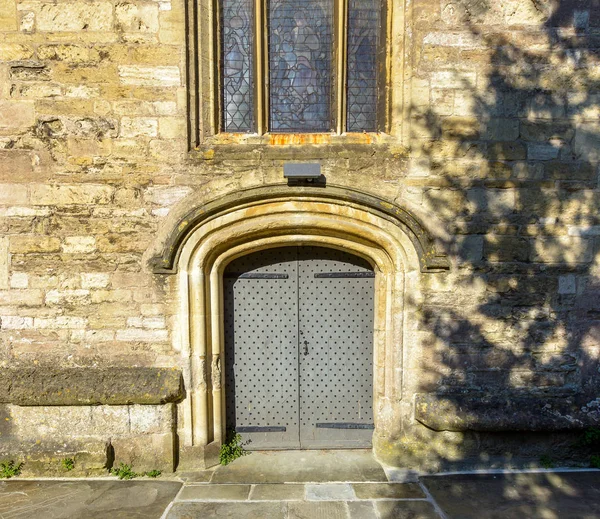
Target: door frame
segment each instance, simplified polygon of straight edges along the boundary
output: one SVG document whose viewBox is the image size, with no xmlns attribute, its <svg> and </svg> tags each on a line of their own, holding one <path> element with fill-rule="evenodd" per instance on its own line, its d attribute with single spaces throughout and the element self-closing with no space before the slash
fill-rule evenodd
<svg viewBox="0 0 600 519">
<path fill-rule="evenodd" d="M 411 404 L 404 397 L 411 392 L 412 377 L 404 377 L 407 344 L 415 354 L 419 347 L 418 313 L 421 297 L 421 272 L 437 272 L 448 268 L 447 257 L 439 252 L 435 240 L 415 214 L 386 201 L 345 188 L 329 187 L 321 189 L 299 187 L 278 186 L 270 188 L 256 188 L 232 195 L 213 204 L 189 209 L 190 200 L 172 216 L 170 229 L 160 238 L 149 262 L 156 273 L 176 273 L 175 292 L 178 306 L 172 347 L 179 353 L 187 397 L 179 408 L 182 418 L 179 434 L 182 447 L 218 447 L 225 438 L 224 333 L 222 276 L 227 265 L 236 258 L 260 250 L 292 245 L 309 245 L 343 250 L 367 260 L 375 271 L 374 339 L 374 365 L 373 376 L 375 429 L 373 439 L 375 455 L 386 455 L 383 451 L 399 438 L 406 423 L 412 419 Z"/>
</svg>

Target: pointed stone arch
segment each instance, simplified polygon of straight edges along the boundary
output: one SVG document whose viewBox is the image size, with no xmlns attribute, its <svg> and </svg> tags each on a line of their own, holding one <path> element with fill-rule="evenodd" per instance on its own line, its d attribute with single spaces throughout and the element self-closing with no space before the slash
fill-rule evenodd
<svg viewBox="0 0 600 519">
<path fill-rule="evenodd" d="M 176 274 L 179 306 L 174 345 L 181 355 L 188 397 L 183 404 L 183 446 L 216 452 L 225 435 L 225 405 L 223 307 L 222 276 L 227 265 L 236 258 L 256 251 L 290 245 L 308 245 L 335 248 L 363 257 L 372 264 L 376 273 L 374 329 L 374 382 L 375 446 L 386 443 L 376 440 L 397 437 L 402 426 L 403 346 L 405 341 L 417 341 L 416 310 L 420 295 L 420 277 L 423 272 L 435 272 L 448 267 L 447 257 L 436 248 L 436 244 L 419 219 L 404 209 L 378 198 L 343 188 L 298 187 L 281 186 L 248 190 L 189 210 L 181 210 L 164 232 L 149 262 L 154 272 Z"/>
</svg>

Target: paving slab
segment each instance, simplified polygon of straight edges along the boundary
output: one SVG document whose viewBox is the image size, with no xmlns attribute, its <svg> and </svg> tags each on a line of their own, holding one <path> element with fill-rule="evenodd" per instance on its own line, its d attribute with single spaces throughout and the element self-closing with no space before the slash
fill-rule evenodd
<svg viewBox="0 0 600 519">
<path fill-rule="evenodd" d="M 424 501 L 377 501 L 375 505 L 380 519 L 440 519 L 439 515 L 435 510 L 431 503 Z M 526 519 L 525 517 L 520 519 Z"/>
<path fill-rule="evenodd" d="M 254 451 L 226 466 L 217 468 L 210 483 L 293 483 L 316 482 L 353 482 L 374 481 L 387 482 L 387 478 L 382 467 L 374 458 L 371 450 L 317 451 L 302 451 Z"/>
<path fill-rule="evenodd" d="M 268 500 L 278 501 L 303 500 L 305 492 L 304 485 L 298 484 L 261 484 L 253 486 L 249 499 L 253 501 Z"/>
<path fill-rule="evenodd" d="M 210 482 L 214 472 L 214 470 L 203 470 L 205 471 L 185 472 L 178 473 L 177 476 L 187 483 L 208 483 Z"/>
<path fill-rule="evenodd" d="M 525 473 L 494 475 L 460 475 L 422 478 L 423 482 L 439 505 L 450 519 L 600 519 L 600 472 L 563 472 Z"/>
<path fill-rule="evenodd" d="M 179 491 L 182 485 L 177 482 L 139 481 L 33 481 L 17 480 L 0 482 L 0 518 L 6 519 L 42 518 L 47 519 L 143 519 L 160 518 L 167 507 Z"/>
<path fill-rule="evenodd" d="M 365 501 L 361 502 L 348 502 L 347 505 L 350 519 L 379 519 L 375 509 L 374 503 L 371 501 Z"/>
<path fill-rule="evenodd" d="M 356 499 L 352 486 L 349 484 L 308 484 L 306 487 L 306 499 L 310 501 L 347 501 Z"/>
<path fill-rule="evenodd" d="M 287 519 L 348 519 L 346 504 L 342 502 L 326 502 L 322 503 L 312 502 L 290 502 L 288 505 L 288 514 Z"/>
<path fill-rule="evenodd" d="M 231 503 L 199 502 L 179 502 L 174 504 L 166 516 L 166 519 L 278 519 L 286 519 L 286 504 L 274 502 L 254 503 L 249 503 L 235 502 Z"/>
<path fill-rule="evenodd" d="M 237 485 L 233 484 L 227 485 L 196 485 L 186 486 L 181 492 L 178 497 L 178 501 L 198 500 L 215 501 L 242 501 L 247 500 L 250 492 L 250 485 Z"/>
<path fill-rule="evenodd" d="M 405 484 L 399 483 L 356 483 L 352 485 L 357 498 L 360 499 L 417 499 L 426 497 L 419 485 L 414 483 L 409 483 Z"/>
</svg>

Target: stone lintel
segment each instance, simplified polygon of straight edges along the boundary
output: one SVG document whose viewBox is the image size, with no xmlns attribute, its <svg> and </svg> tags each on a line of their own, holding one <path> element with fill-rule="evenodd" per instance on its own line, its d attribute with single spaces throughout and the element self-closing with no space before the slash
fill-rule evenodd
<svg viewBox="0 0 600 519">
<path fill-rule="evenodd" d="M 418 422 L 436 431 L 446 431 L 461 432 L 468 431 L 491 432 L 525 431 L 530 432 L 544 432 L 565 430 L 576 430 L 599 425 L 594 413 L 587 413 L 571 399 L 554 397 L 508 396 L 470 396 L 458 395 L 418 394 L 415 398 L 415 417 Z"/>
<path fill-rule="evenodd" d="M 154 405 L 179 401 L 183 396 L 181 372 L 173 368 L 146 368 L 124 367 L 98 368 L 58 368 L 40 367 L 0 368 L 0 402 L 23 406 L 66 406 L 143 404 Z"/>
</svg>

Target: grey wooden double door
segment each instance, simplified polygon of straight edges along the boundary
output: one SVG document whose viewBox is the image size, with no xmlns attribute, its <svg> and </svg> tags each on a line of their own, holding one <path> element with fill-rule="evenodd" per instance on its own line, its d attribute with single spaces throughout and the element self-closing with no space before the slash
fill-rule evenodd
<svg viewBox="0 0 600 519">
<path fill-rule="evenodd" d="M 370 448 L 373 429 L 373 320 L 374 274 L 370 265 L 360 258 L 337 250 L 315 247 L 286 247 L 258 252 L 235 260 L 227 268 L 224 277 L 226 408 L 227 428 L 236 430 L 248 444 L 249 449 L 339 448 Z"/>
</svg>

